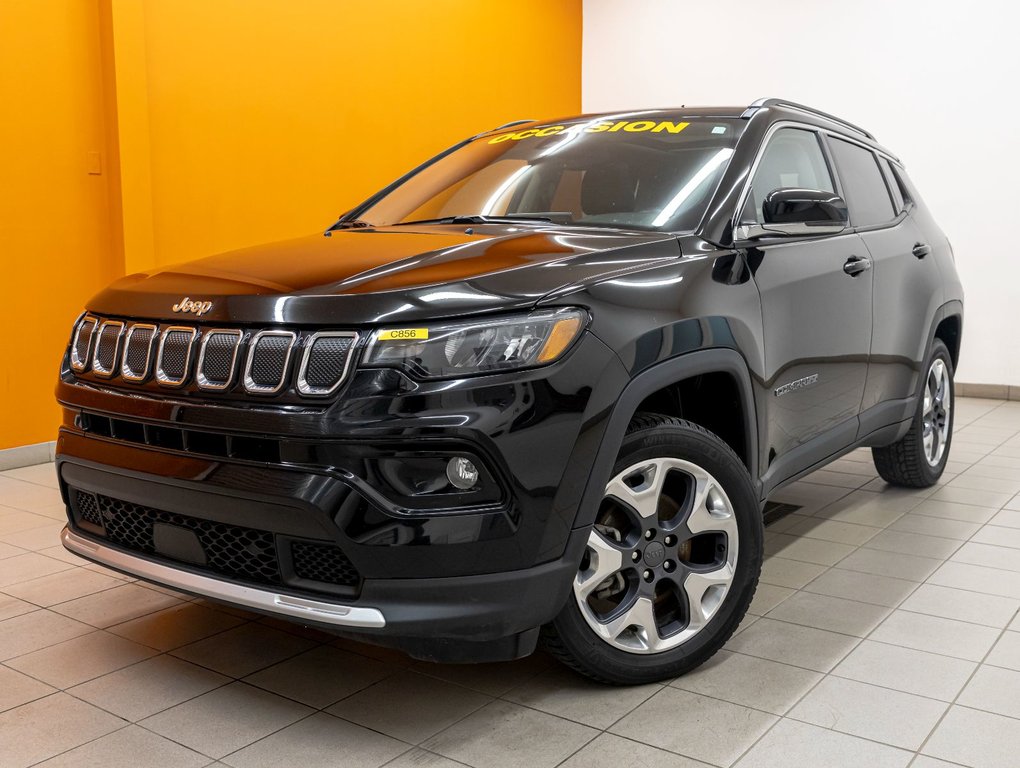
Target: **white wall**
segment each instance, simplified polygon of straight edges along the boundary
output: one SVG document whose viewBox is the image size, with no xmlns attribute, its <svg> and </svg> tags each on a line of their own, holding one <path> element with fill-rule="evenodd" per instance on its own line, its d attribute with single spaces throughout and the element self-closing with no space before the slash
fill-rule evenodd
<svg viewBox="0 0 1020 768">
<path fill-rule="evenodd" d="M 586 112 L 657 106 L 746 104 L 761 96 L 777 96 L 807 104 L 863 125 L 901 159 L 953 245 L 966 294 L 965 330 L 959 382 L 1020 385 L 1020 39 L 1016 34 L 1020 6 L 1009 0 L 859 0 L 838 3 L 833 0 L 729 0 L 725 3 L 684 0 L 584 0 L 582 104 Z"/>
</svg>

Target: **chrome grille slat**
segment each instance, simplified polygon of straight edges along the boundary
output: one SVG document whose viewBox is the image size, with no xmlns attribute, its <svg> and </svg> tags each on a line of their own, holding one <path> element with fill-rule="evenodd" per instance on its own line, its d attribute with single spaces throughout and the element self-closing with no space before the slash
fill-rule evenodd
<svg viewBox="0 0 1020 768">
<path fill-rule="evenodd" d="M 160 338 L 156 369 L 156 378 L 159 383 L 168 386 L 181 386 L 188 378 L 193 347 L 197 332 L 196 328 L 183 326 L 170 326 L 164 330 Z"/>
<path fill-rule="evenodd" d="M 353 351 L 359 335 L 352 332 L 319 332 L 311 335 L 305 341 L 297 381 L 297 388 L 301 394 L 321 396 L 329 395 L 336 391 L 346 378 L 353 355 Z"/>
<path fill-rule="evenodd" d="M 125 322 L 113 320 L 104 320 L 100 325 L 96 334 L 97 338 L 92 358 L 92 369 L 95 374 L 104 378 L 109 378 L 114 374 L 116 367 L 120 345 L 120 340 L 124 330 Z"/>
<path fill-rule="evenodd" d="M 210 390 L 223 390 L 228 388 L 234 379 L 236 362 L 243 332 L 238 330 L 214 329 L 206 332 L 202 340 L 197 365 L 197 383 L 200 388 Z"/>
<path fill-rule="evenodd" d="M 79 323 L 75 332 L 70 352 L 70 363 L 73 370 L 77 372 L 82 372 L 88 367 L 94 334 L 97 324 L 96 318 L 86 315 Z"/>
<path fill-rule="evenodd" d="M 286 381 L 289 364 L 296 336 L 295 332 L 278 330 L 264 330 L 254 335 L 249 344 L 244 376 L 244 387 L 249 393 L 262 394 L 274 394 L 282 389 Z"/>
<path fill-rule="evenodd" d="M 149 376 L 152 359 L 153 343 L 157 337 L 157 328 L 154 324 L 136 323 L 128 328 L 124 343 L 124 349 L 121 367 L 121 376 L 126 380 L 133 382 L 140 382 Z"/>
</svg>

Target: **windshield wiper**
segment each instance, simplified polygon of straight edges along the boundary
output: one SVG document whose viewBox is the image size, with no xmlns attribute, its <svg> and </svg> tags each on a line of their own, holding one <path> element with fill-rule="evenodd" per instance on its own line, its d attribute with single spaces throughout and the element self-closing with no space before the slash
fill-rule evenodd
<svg viewBox="0 0 1020 768">
<path fill-rule="evenodd" d="M 345 219 L 341 217 L 322 234 L 326 237 L 331 237 L 332 232 L 336 230 L 349 229 L 354 229 L 367 228 L 373 226 L 370 222 L 358 219 Z"/>
<path fill-rule="evenodd" d="M 511 223 L 531 221 L 552 223 L 553 219 L 547 216 L 527 214 L 512 214 L 500 216 L 474 215 L 459 215 L 428 219 L 403 222 L 398 222 L 392 226 L 426 224 L 464 224 Z"/>
<path fill-rule="evenodd" d="M 331 230 L 340 229 L 344 229 L 363 228 L 372 226 L 369 222 L 358 219 L 344 220 L 342 219 L 337 221 L 334 225 L 330 227 Z"/>
</svg>

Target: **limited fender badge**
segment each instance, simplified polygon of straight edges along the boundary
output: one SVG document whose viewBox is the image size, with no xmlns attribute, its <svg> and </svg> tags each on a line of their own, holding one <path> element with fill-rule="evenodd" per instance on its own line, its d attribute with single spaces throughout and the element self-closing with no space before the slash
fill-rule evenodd
<svg viewBox="0 0 1020 768">
<path fill-rule="evenodd" d="M 774 390 L 775 396 L 780 397 L 794 391 L 806 388 L 813 385 L 819 381 L 819 374 L 813 374 L 784 384 Z"/>
</svg>

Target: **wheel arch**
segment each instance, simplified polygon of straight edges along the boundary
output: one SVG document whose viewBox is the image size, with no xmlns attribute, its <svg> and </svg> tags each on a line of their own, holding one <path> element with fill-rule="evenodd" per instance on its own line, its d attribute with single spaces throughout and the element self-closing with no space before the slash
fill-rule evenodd
<svg viewBox="0 0 1020 768">
<path fill-rule="evenodd" d="M 750 474 L 755 489 L 759 490 L 760 480 L 758 470 L 758 433 L 757 412 L 749 370 L 743 356 L 734 349 L 719 348 L 695 351 L 654 365 L 632 378 L 616 400 L 591 469 L 578 509 L 575 527 L 586 527 L 594 522 L 595 515 L 630 422 L 641 406 L 659 393 L 699 376 L 712 375 L 726 376 L 732 381 L 741 405 L 740 424 L 743 451 L 736 451 L 742 458 Z"/>
<path fill-rule="evenodd" d="M 936 313 L 936 317 L 934 321 L 934 329 L 931 337 L 932 341 L 937 338 L 943 341 L 948 349 L 952 363 L 954 373 L 958 367 L 962 333 L 962 306 L 957 302 L 951 302 L 939 309 L 945 309 L 940 319 L 940 313 Z M 932 342 L 929 341 L 929 351 Z M 955 307 L 950 305 L 960 305 Z"/>
</svg>

